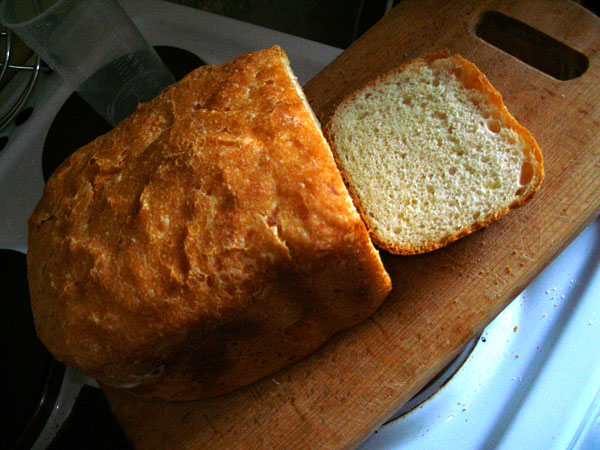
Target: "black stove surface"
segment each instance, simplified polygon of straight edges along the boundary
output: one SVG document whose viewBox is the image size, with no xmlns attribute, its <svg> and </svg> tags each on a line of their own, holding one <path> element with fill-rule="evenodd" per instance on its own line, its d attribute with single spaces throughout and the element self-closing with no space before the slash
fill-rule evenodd
<svg viewBox="0 0 600 450">
<path fill-rule="evenodd" d="M 27 282 L 26 259 L 24 254 L 10 250 L 0 250 L 0 291 L 2 298 L 0 302 L 0 319 L 2 323 L 0 333 L 4 354 L 0 388 L 5 410 L 10 412 L 2 423 L 1 448 L 27 448 L 32 445 L 49 416 L 59 391 L 65 368 L 54 359 L 39 340 L 34 329 Z"/>
</svg>

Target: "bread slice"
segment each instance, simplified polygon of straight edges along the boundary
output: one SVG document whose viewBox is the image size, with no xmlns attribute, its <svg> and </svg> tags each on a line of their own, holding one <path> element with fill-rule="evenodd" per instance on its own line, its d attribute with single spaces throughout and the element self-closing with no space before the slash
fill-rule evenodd
<svg viewBox="0 0 600 450">
<path fill-rule="evenodd" d="M 544 174 L 541 151 L 531 134 L 517 122 L 504 106 L 501 96 L 474 65 L 460 56 L 442 53 L 415 60 L 390 72 L 361 88 L 342 101 L 324 129 L 339 168 L 374 242 L 384 249 L 396 254 L 414 254 L 434 250 L 487 225 L 530 199 L 540 187 Z"/>
</svg>

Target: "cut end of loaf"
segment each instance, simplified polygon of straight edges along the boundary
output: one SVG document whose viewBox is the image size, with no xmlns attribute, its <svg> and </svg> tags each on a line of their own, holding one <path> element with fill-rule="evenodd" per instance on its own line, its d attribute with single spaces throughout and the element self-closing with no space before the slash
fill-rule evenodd
<svg viewBox="0 0 600 450">
<path fill-rule="evenodd" d="M 527 130 L 517 123 L 504 106 L 500 95 L 475 66 L 459 56 L 440 56 L 417 60 L 378 79 L 348 97 L 336 110 L 326 129 L 336 160 L 373 239 L 379 246 L 394 253 L 407 254 L 420 253 L 441 247 L 488 224 L 526 201 L 539 189 L 543 176 L 542 156 L 538 146 Z"/>
</svg>

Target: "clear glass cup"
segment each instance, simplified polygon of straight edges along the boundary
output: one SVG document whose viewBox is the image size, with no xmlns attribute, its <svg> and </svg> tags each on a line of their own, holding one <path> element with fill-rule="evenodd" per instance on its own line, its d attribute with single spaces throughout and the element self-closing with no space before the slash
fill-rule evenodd
<svg viewBox="0 0 600 450">
<path fill-rule="evenodd" d="M 113 126 L 132 113 L 139 103 L 149 101 L 175 80 L 153 48 L 149 46 L 140 32 L 116 0 L 4 0 L 0 7 L 0 22 L 13 31 L 97 111 Z"/>
</svg>

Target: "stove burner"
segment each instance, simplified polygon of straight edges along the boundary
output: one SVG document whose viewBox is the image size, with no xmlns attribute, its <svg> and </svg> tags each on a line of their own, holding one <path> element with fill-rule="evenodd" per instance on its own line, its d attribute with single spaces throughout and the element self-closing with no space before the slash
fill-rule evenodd
<svg viewBox="0 0 600 450">
<path fill-rule="evenodd" d="M 433 379 L 417 394 L 410 400 L 385 423 L 388 423 L 394 421 L 415 408 L 419 406 L 431 397 L 443 387 L 462 366 L 468 358 L 479 340 L 479 338 L 476 338 L 468 343 L 464 350 Z"/>
<path fill-rule="evenodd" d="M 66 101 L 57 114 L 50 128 L 44 145 L 42 157 L 42 169 L 45 182 L 58 166 L 74 151 L 90 142 L 97 137 L 109 131 L 112 127 L 75 92 Z M 158 46 L 154 48 L 172 73 L 176 80 L 180 80 L 189 72 L 205 63 L 193 53 L 178 48 L 167 46 Z"/>
<path fill-rule="evenodd" d="M 0 249 L 0 291 L 2 295 L 0 302 L 0 319 L 2 323 L 0 328 L 1 344 L 4 352 L 1 388 L 1 397 L 4 402 L 3 406 L 9 413 L 3 421 L 0 443 L 1 448 L 30 448 L 42 429 L 51 411 L 59 392 L 64 373 L 66 368 L 54 359 L 39 340 L 34 329 L 28 289 L 25 255 L 16 251 Z"/>
</svg>

